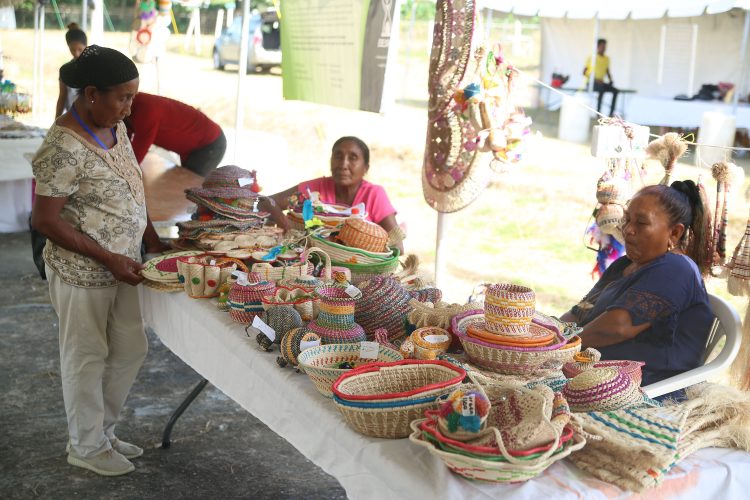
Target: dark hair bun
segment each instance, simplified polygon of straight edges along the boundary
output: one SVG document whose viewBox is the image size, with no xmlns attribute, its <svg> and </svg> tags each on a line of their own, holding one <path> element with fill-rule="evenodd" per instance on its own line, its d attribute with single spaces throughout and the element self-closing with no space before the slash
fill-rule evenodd
<svg viewBox="0 0 750 500">
<path fill-rule="evenodd" d="M 60 79 L 69 87 L 78 89 L 93 86 L 101 90 L 133 80 L 139 76 L 137 68 L 131 59 L 116 50 L 91 44 L 84 50 L 79 58 L 62 66 L 60 70 Z"/>
<path fill-rule="evenodd" d="M 670 187 L 684 194 L 690 202 L 691 208 L 702 207 L 702 202 L 699 189 L 695 182 L 691 180 L 686 180 L 684 181 L 674 181 Z"/>
</svg>

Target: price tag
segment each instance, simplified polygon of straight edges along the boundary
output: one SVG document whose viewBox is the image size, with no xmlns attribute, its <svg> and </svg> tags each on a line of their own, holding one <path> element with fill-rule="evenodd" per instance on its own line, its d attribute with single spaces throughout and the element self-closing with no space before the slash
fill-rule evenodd
<svg viewBox="0 0 750 500">
<path fill-rule="evenodd" d="M 377 342 L 363 341 L 360 344 L 360 352 L 359 356 L 363 359 L 378 359 L 379 349 L 379 345 Z"/>
<path fill-rule="evenodd" d="M 249 284 L 248 279 L 248 275 L 246 272 L 238 271 L 234 271 L 235 276 L 236 274 L 237 284 L 244 286 L 248 285 Z"/>
<path fill-rule="evenodd" d="M 216 265 L 216 261 L 217 260 L 213 259 L 211 260 L 210 261 L 210 266 L 214 266 Z"/>
<path fill-rule="evenodd" d="M 463 416 L 476 416 L 475 394 L 470 394 L 463 397 L 461 401 L 462 406 L 461 407 Z"/>
<path fill-rule="evenodd" d="M 250 177 L 247 177 L 243 178 L 238 178 L 237 180 L 240 186 L 241 187 L 242 187 L 253 184 L 254 183 L 254 179 Z"/>
<path fill-rule="evenodd" d="M 274 330 L 264 322 L 257 316 L 255 316 L 251 325 L 256 328 L 262 332 L 270 341 L 275 342 L 276 334 Z"/>
<path fill-rule="evenodd" d="M 360 297 L 362 293 L 360 289 L 353 285 L 349 285 L 344 291 L 352 298 L 356 298 Z"/>
<path fill-rule="evenodd" d="M 434 344 L 438 344 L 443 343 L 449 340 L 449 338 L 445 335 L 440 334 L 438 335 L 428 335 L 423 338 L 426 342 Z"/>
<path fill-rule="evenodd" d="M 314 340 L 312 341 L 302 341 L 300 344 L 300 350 L 303 351 L 303 350 L 321 345 L 321 341 L 319 340 Z"/>
</svg>

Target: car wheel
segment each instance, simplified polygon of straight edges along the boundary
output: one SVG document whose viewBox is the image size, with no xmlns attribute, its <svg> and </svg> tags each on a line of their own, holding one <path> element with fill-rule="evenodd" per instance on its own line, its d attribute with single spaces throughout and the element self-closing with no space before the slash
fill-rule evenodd
<svg viewBox="0 0 750 500">
<path fill-rule="evenodd" d="M 218 70 L 222 70 L 226 67 L 222 61 L 218 50 L 215 48 L 213 52 L 213 65 L 214 69 Z"/>
</svg>

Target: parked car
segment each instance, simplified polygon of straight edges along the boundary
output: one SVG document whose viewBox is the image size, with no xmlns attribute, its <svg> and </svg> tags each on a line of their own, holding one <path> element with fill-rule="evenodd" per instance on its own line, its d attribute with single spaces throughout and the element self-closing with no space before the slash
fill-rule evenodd
<svg viewBox="0 0 750 500">
<path fill-rule="evenodd" d="M 273 67 L 281 65 L 281 52 L 280 21 L 275 10 L 261 13 L 252 13 L 249 23 L 249 28 L 247 66 L 247 71 L 252 72 L 257 70 L 268 71 Z M 240 50 L 240 42 L 242 27 L 242 17 L 234 17 L 232 24 L 228 28 L 224 29 L 220 37 L 216 39 L 213 51 L 213 64 L 215 69 L 223 70 L 227 64 L 239 64 Z"/>
</svg>

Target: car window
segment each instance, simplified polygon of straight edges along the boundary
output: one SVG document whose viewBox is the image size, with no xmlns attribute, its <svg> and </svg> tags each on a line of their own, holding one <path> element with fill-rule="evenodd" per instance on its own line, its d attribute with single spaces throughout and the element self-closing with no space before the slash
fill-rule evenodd
<svg viewBox="0 0 750 500">
<path fill-rule="evenodd" d="M 234 36 L 239 34 L 241 30 L 242 17 L 235 17 L 229 29 L 228 30 L 228 34 Z"/>
</svg>

